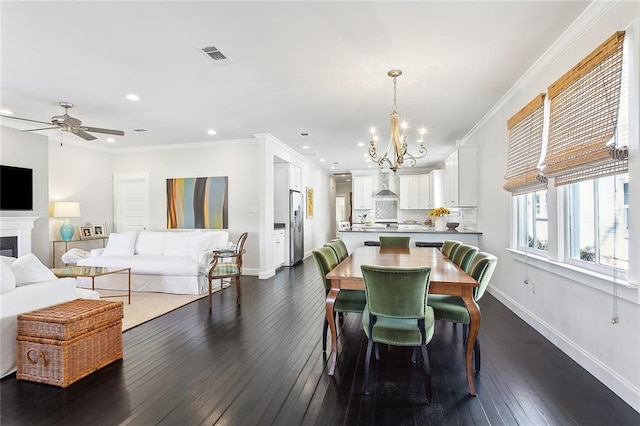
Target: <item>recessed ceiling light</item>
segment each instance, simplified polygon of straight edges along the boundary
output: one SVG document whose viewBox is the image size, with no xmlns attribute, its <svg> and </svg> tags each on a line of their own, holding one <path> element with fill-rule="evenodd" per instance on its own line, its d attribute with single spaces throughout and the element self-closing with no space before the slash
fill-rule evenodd
<svg viewBox="0 0 640 426">
<path fill-rule="evenodd" d="M 351 179 L 346 179 L 346 182 L 351 182 Z"/>
<path fill-rule="evenodd" d="M 372 165 L 368 165 L 368 168 L 372 168 Z"/>
<path fill-rule="evenodd" d="M 211 129 L 207 131 L 207 134 L 212 135 L 216 135 L 217 132 L 215 130 Z"/>
<path fill-rule="evenodd" d="M 140 99 L 140 97 L 138 95 L 130 93 L 132 94 L 126 94 L 126 99 L 130 100 L 131 101 L 139 101 Z"/>
<path fill-rule="evenodd" d="M 333 169 L 331 170 L 335 169 L 335 166 L 330 166 L 330 169 Z"/>
<path fill-rule="evenodd" d="M 110 143 L 114 143 L 117 141 L 113 138 L 107 138 L 106 141 Z"/>
<path fill-rule="evenodd" d="M 13 111 L 6 109 L 0 109 L 0 112 L 1 114 L 12 115 L 14 114 Z"/>
<path fill-rule="evenodd" d="M 365 145 L 365 143 L 363 142 L 358 142 L 357 145 L 359 147 L 361 147 Z"/>
<path fill-rule="evenodd" d="M 318 161 L 322 162 L 325 162 L 325 159 L 322 158 Z"/>
<path fill-rule="evenodd" d="M 304 145 L 303 147 L 302 145 L 302 149 L 306 149 L 304 150 L 309 149 L 309 146 L 308 145 Z"/>
<path fill-rule="evenodd" d="M 368 158 L 369 156 L 369 154 L 367 153 L 365 153 L 361 156 L 364 158 Z"/>
</svg>

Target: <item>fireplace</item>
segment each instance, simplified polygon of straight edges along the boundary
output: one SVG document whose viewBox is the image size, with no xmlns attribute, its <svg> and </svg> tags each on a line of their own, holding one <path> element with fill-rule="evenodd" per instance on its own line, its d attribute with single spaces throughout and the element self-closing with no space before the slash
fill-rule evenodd
<svg viewBox="0 0 640 426">
<path fill-rule="evenodd" d="M 0 217 L 0 249 L 3 256 L 19 257 L 31 253 L 31 235 L 34 224 L 37 217 L 28 217 Z"/>
<path fill-rule="evenodd" d="M 0 237 L 0 255 L 10 257 L 18 257 L 18 240 L 17 236 L 10 236 L 6 237 L 2 236 L 4 237 Z"/>
</svg>

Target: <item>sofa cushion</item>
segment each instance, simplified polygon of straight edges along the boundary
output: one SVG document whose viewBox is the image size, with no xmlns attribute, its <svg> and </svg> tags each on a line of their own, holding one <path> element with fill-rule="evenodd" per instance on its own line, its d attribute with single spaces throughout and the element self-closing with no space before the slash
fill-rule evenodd
<svg viewBox="0 0 640 426">
<path fill-rule="evenodd" d="M 136 237 L 136 234 L 132 232 L 126 232 L 124 233 L 110 233 L 108 240 L 107 245 L 102 253 L 102 256 L 115 256 L 134 255 L 134 245 Z"/>
<path fill-rule="evenodd" d="M 15 276 L 11 268 L 7 263 L 3 261 L 4 262 L 0 262 L 0 267 L 1 273 L 0 280 L 1 278 L 0 284 L 1 288 L 0 291 L 0 295 L 11 291 L 16 288 L 16 281 Z"/>
<path fill-rule="evenodd" d="M 78 266 L 94 266 L 120 268 L 131 268 L 131 274 L 150 275 L 196 276 L 203 270 L 200 264 L 191 258 L 177 256 L 149 255 L 137 255 L 133 256 L 103 256 L 86 258 L 78 261 Z"/>
<path fill-rule="evenodd" d="M 42 264 L 38 258 L 33 254 L 28 254 L 18 258 L 12 265 L 11 268 L 15 276 L 16 284 L 17 287 L 24 285 L 46 281 L 56 280 L 57 278 L 46 266 Z"/>
<path fill-rule="evenodd" d="M 191 243 L 191 237 L 194 235 L 193 232 L 167 232 L 164 247 L 162 254 L 166 256 L 180 256 L 189 257 L 188 247 Z"/>
<path fill-rule="evenodd" d="M 137 236 L 135 243 L 135 254 L 152 255 L 162 255 L 165 248 L 165 242 L 169 232 L 155 231 L 140 231 Z"/>
</svg>

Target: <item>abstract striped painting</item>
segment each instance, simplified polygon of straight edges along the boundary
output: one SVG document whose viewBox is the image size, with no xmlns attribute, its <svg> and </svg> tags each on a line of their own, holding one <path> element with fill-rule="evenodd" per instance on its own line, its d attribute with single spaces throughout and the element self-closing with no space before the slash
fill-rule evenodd
<svg viewBox="0 0 640 426">
<path fill-rule="evenodd" d="M 220 177 L 178 178 L 167 179 L 167 229 L 228 229 L 228 176 Z"/>
</svg>

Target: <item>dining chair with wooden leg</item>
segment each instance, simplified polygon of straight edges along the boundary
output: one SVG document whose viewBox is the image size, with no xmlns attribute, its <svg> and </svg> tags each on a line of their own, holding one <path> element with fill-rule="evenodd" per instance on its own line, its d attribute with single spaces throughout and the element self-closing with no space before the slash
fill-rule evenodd
<svg viewBox="0 0 640 426">
<path fill-rule="evenodd" d="M 340 262 L 345 259 L 348 255 L 348 253 L 346 247 L 343 242 L 340 244 L 341 240 L 332 240 L 324 245 L 325 247 L 329 247 L 333 249 L 337 257 L 339 262 Z"/>
<path fill-rule="evenodd" d="M 453 240 L 444 240 L 442 246 L 441 251 L 444 255 L 450 259 L 452 258 L 452 256 L 455 252 L 455 251 L 462 243 L 461 241 Z"/>
<path fill-rule="evenodd" d="M 469 273 L 469 267 L 474 258 L 479 251 L 478 247 L 473 246 L 465 244 L 459 245 L 450 259 L 465 272 Z"/>
<path fill-rule="evenodd" d="M 365 292 L 362 290 L 340 290 L 334 304 L 334 313 L 362 313 L 366 302 Z M 331 281 L 325 278 L 330 271 L 338 265 L 339 261 L 333 249 L 327 246 L 312 250 L 318 271 L 325 290 L 325 297 L 331 289 Z M 323 338 L 322 342 L 323 352 L 326 352 L 327 343 L 326 345 L 328 326 L 328 319 L 325 314 L 323 326 Z"/>
<path fill-rule="evenodd" d="M 366 305 L 363 314 L 363 328 L 368 339 L 365 363 L 364 391 L 368 396 L 371 371 L 372 348 L 379 343 L 396 346 L 412 347 L 421 349 L 427 403 L 431 402 L 431 377 L 427 347 L 434 334 L 434 321 L 433 310 L 427 304 L 431 267 L 401 267 L 361 265 L 366 295 Z M 377 350 L 375 358 L 379 358 Z"/>
<path fill-rule="evenodd" d="M 383 247 L 410 247 L 410 237 L 406 236 L 379 236 L 380 246 Z"/>
<path fill-rule="evenodd" d="M 463 324 L 463 343 L 466 343 L 466 332 L 470 319 L 469 313 L 461 297 L 457 296 L 433 295 L 429 297 L 428 304 L 433 308 L 435 320 L 446 321 Z M 483 295 L 486 289 L 497 264 L 497 257 L 485 252 L 479 252 L 475 256 L 469 268 L 469 275 L 475 279 L 480 285 L 474 289 L 474 300 L 477 302 Z M 475 370 L 480 372 L 481 356 L 479 338 L 476 338 L 474 349 Z"/>
</svg>

